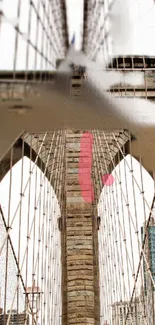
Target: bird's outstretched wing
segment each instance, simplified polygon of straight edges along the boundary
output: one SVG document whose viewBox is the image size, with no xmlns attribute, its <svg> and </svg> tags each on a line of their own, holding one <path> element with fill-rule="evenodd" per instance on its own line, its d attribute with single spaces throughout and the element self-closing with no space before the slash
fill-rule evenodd
<svg viewBox="0 0 155 325">
<path fill-rule="evenodd" d="M 102 122 L 103 129 L 115 130 L 117 128 L 126 128 L 133 134 L 135 139 L 132 145 L 132 154 L 137 157 L 141 157 L 143 165 L 148 170 L 152 172 L 155 168 L 155 104 L 147 99 L 135 98 L 116 98 L 105 92 L 109 88 L 115 84 L 123 83 L 121 84 L 143 85 L 144 83 L 142 72 L 138 73 L 124 75 L 120 73 L 111 71 L 110 72 L 103 70 L 99 64 L 91 63 L 84 55 L 80 53 L 79 58 L 77 52 L 75 56 L 73 49 L 69 54 L 70 59 L 76 64 L 86 64 L 88 79 L 83 89 L 82 97 L 89 108 L 89 111 L 95 110 L 97 114 Z"/>
<path fill-rule="evenodd" d="M 23 102 L 23 105 L 30 107 L 29 111 L 24 115 L 17 115 L 8 110 L 8 103 L 0 105 L 1 122 L 0 129 L 0 155 L 1 157 L 11 144 L 11 140 L 13 141 L 21 131 L 25 129 L 30 132 L 41 132 L 66 128 L 79 129 L 92 129 L 96 128 L 106 130 L 113 131 L 117 129 L 129 129 L 139 139 L 141 139 L 140 134 L 142 134 L 146 139 L 145 143 L 148 151 L 148 142 L 151 148 L 153 147 L 154 138 L 155 116 L 154 112 L 155 108 L 153 104 L 148 101 L 140 99 L 114 98 L 110 93 L 104 92 L 110 86 L 124 81 L 124 75 L 117 73 L 110 73 L 105 71 L 97 64 L 88 60 L 84 53 L 75 52 L 72 48 L 66 59 L 60 67 L 53 84 L 48 84 L 34 85 L 40 93 L 40 97 L 32 99 L 28 99 Z M 71 83 L 70 81 L 72 74 L 70 67 L 71 63 L 78 64 L 79 60 L 82 66 L 86 66 L 88 79 L 84 80 L 81 89 L 81 94 L 77 99 L 71 97 Z M 137 74 L 138 78 L 126 76 L 127 83 L 142 82 L 141 78 Z M 141 151 L 145 146 L 141 147 L 139 142 L 135 141 L 134 146 L 138 148 L 137 150 L 143 158 L 145 153 Z M 148 169 L 153 168 L 154 160 L 154 154 L 152 160 L 151 166 L 147 166 Z M 6 140 L 6 131 L 9 137 Z M 152 126 L 152 132 L 148 131 Z M 150 133 L 150 138 L 147 137 Z"/>
</svg>

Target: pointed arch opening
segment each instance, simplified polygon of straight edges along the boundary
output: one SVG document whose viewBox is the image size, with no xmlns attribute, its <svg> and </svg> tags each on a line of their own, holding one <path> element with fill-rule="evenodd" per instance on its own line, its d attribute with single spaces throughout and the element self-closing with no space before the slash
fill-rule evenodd
<svg viewBox="0 0 155 325">
<path fill-rule="evenodd" d="M 100 302 L 100 309 L 101 324 L 119 324 L 122 322 L 135 323 L 137 319 L 140 324 L 145 324 L 145 319 L 149 323 L 153 324 L 154 320 L 154 289 L 155 285 L 154 281 L 155 263 L 154 239 L 155 233 L 154 194 L 154 180 L 139 162 L 129 154 L 121 160 L 111 173 L 114 182 L 105 181 L 98 203 L 98 214 L 100 218 L 100 228 L 98 233 L 99 253 Z"/>
<path fill-rule="evenodd" d="M 49 324 L 49 319 L 51 324 L 61 324 L 62 316 L 62 269 L 61 242 L 62 238 L 61 227 L 62 207 L 59 203 L 61 198 L 62 164 L 63 154 L 60 159 L 56 162 L 55 144 L 52 150 L 50 145 L 44 141 L 39 142 L 39 138 L 37 138 L 37 150 L 36 152 L 22 140 L 19 139 L 17 148 L 12 148 L 7 157 L 8 161 L 7 167 L 1 170 L 2 179 L 0 185 L 0 224 L 1 228 L 0 243 L 0 257 L 1 261 L 0 282 L 2 310 L 2 315 L 6 320 L 16 318 L 18 322 L 24 321 L 26 324 L 39 323 Z M 39 147 L 42 143 L 42 151 L 38 154 Z"/>
</svg>

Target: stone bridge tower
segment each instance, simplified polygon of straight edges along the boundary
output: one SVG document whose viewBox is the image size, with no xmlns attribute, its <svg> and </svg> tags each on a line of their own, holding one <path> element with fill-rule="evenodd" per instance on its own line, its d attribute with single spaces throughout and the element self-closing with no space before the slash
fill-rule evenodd
<svg viewBox="0 0 155 325">
<path fill-rule="evenodd" d="M 65 152 L 65 163 L 61 167 L 63 176 L 61 188 L 63 195 L 63 199 L 60 203 L 62 213 L 59 221 L 59 225 L 62 240 L 61 244 L 62 248 L 62 268 L 63 272 L 62 279 L 62 303 L 63 307 L 62 314 L 62 325 L 78 325 L 100 325 L 100 302 L 98 252 L 98 231 L 100 224 L 97 207 L 101 192 L 103 187 L 102 181 L 102 177 L 106 172 L 110 173 L 113 169 L 112 161 L 114 160 L 116 165 L 120 160 L 120 155 L 119 148 L 122 148 L 125 155 L 129 153 L 129 142 L 130 136 L 126 130 L 121 130 L 115 131 L 115 140 L 110 132 L 106 132 L 106 138 L 103 130 L 63 130 L 63 148 Z M 83 72 L 75 70 L 72 80 L 72 96 L 76 96 L 80 95 L 83 77 Z M 30 142 L 28 136 L 24 148 L 24 155 L 29 157 L 31 145 L 31 159 L 35 161 L 36 154 L 35 139 L 36 135 L 34 133 L 34 140 Z M 2 179 L 10 167 L 9 153 L 3 157 L 0 166 L 0 179 Z M 14 145 L 14 158 L 13 165 L 21 158 L 22 152 L 22 142 L 20 138 Z M 83 188 L 81 188 L 79 172 L 81 167 L 80 161 L 83 161 L 83 169 L 84 175 L 89 174 L 92 182 L 85 183 Z M 147 92 L 147 97 L 154 96 L 153 74 L 149 71 L 147 74 L 147 81 L 150 85 Z M 137 95 L 143 96 L 146 90 L 144 85 L 136 89 L 132 88 L 128 89 L 128 95 L 137 92 Z M 126 89 L 122 87 L 121 91 L 119 87 L 113 89 L 118 97 L 121 92 L 125 97 L 127 93 Z M 45 169 L 43 158 L 40 156 L 38 160 L 38 166 L 44 171 Z M 55 187 L 54 179 L 52 179 L 52 185 L 57 196 L 59 196 L 59 189 Z M 141 58 L 135 58 L 135 66 L 140 67 Z M 50 133 L 47 138 L 47 146 L 48 148 L 52 138 Z M 61 152 L 57 157 L 53 158 L 56 160 L 55 167 L 56 169 Z M 47 169 L 45 174 L 50 180 L 50 170 Z M 84 149 L 81 156 L 81 138 Z M 42 135 L 37 134 L 40 142 Z M 126 65 L 129 65 L 129 57 L 126 61 Z M 107 142 L 110 149 L 110 154 L 107 149 Z M 122 62 L 120 58 L 120 67 Z M 58 146 L 58 152 L 60 151 Z"/>
</svg>

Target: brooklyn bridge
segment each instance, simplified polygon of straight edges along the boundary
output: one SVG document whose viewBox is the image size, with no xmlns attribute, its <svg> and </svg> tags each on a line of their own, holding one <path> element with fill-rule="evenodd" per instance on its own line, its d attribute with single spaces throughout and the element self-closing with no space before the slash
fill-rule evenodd
<svg viewBox="0 0 155 325">
<path fill-rule="evenodd" d="M 136 135 L 125 127 L 119 128 L 103 127 L 104 121 L 91 111 L 86 116 L 82 108 L 73 112 L 59 110 L 51 93 L 49 99 L 42 90 L 53 85 L 60 65 L 65 59 L 74 33 L 79 49 L 87 55 L 92 62 L 96 62 L 108 72 L 121 74 L 123 82 L 116 82 L 106 90 L 115 98 L 140 98 L 152 103 L 155 101 L 155 56 L 138 51 L 123 53 L 112 53 L 115 39 L 111 37 L 110 23 L 112 7 L 122 0 L 3 0 L 0 5 L 0 235 L 0 325 L 50 325 L 155 325 L 155 222 L 154 159 L 148 155 L 148 142 L 142 137 L 137 144 Z M 69 87 L 69 95 L 75 104 L 82 98 L 87 75 L 85 67 L 73 64 L 69 84 L 62 87 Z M 125 2 L 145 7 L 144 16 L 151 13 L 155 5 L 154 0 L 144 1 L 123 0 L 122 7 Z M 142 77 L 142 83 L 133 85 L 125 80 L 127 75 L 134 79 L 137 73 Z M 77 35 L 74 29 L 76 24 L 79 31 Z M 60 120 L 65 120 L 64 126 Z"/>
</svg>

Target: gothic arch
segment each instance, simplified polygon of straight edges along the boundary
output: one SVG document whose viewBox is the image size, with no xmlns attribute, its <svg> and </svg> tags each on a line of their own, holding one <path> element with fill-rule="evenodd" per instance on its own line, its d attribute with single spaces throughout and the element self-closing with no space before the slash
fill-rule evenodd
<svg viewBox="0 0 155 325">
<path fill-rule="evenodd" d="M 9 172 L 10 168 L 11 150 L 9 150 L 0 162 L 0 183 L 8 172 Z M 21 138 L 19 138 L 15 143 L 13 147 L 13 152 L 12 167 L 16 165 L 15 164 L 19 162 L 22 157 L 22 147 L 23 139 Z M 24 156 L 30 159 L 30 154 L 32 162 L 35 162 L 37 155 L 36 151 L 32 148 L 30 148 L 29 144 L 25 142 L 24 143 Z M 36 165 L 43 173 L 45 172 L 45 175 L 50 182 L 50 173 L 48 169 L 45 171 L 45 164 L 39 156 L 38 157 Z M 52 178 L 51 185 L 57 197 L 58 197 L 57 189 L 55 187 L 54 181 Z"/>
<path fill-rule="evenodd" d="M 117 152 L 114 157 L 115 165 L 116 168 L 118 164 L 124 159 L 123 155 L 120 155 L 120 151 L 117 151 Z M 131 156 L 130 147 L 130 140 L 127 140 L 123 147 L 124 147 L 124 156 L 126 156 L 130 154 Z M 112 161 L 111 161 L 109 162 L 108 163 L 108 169 L 109 173 L 113 173 L 111 172 L 115 169 L 114 168 Z M 148 170 L 145 165 L 145 163 L 141 164 L 153 179 L 153 171 Z M 139 157 L 134 154 L 132 154 L 132 157 L 136 159 L 139 163 Z M 136 140 L 133 137 L 131 140 L 131 143 Z M 102 191 L 101 189 L 99 196 L 99 198 Z M 102 173 L 101 176 L 102 178 Z"/>
</svg>

